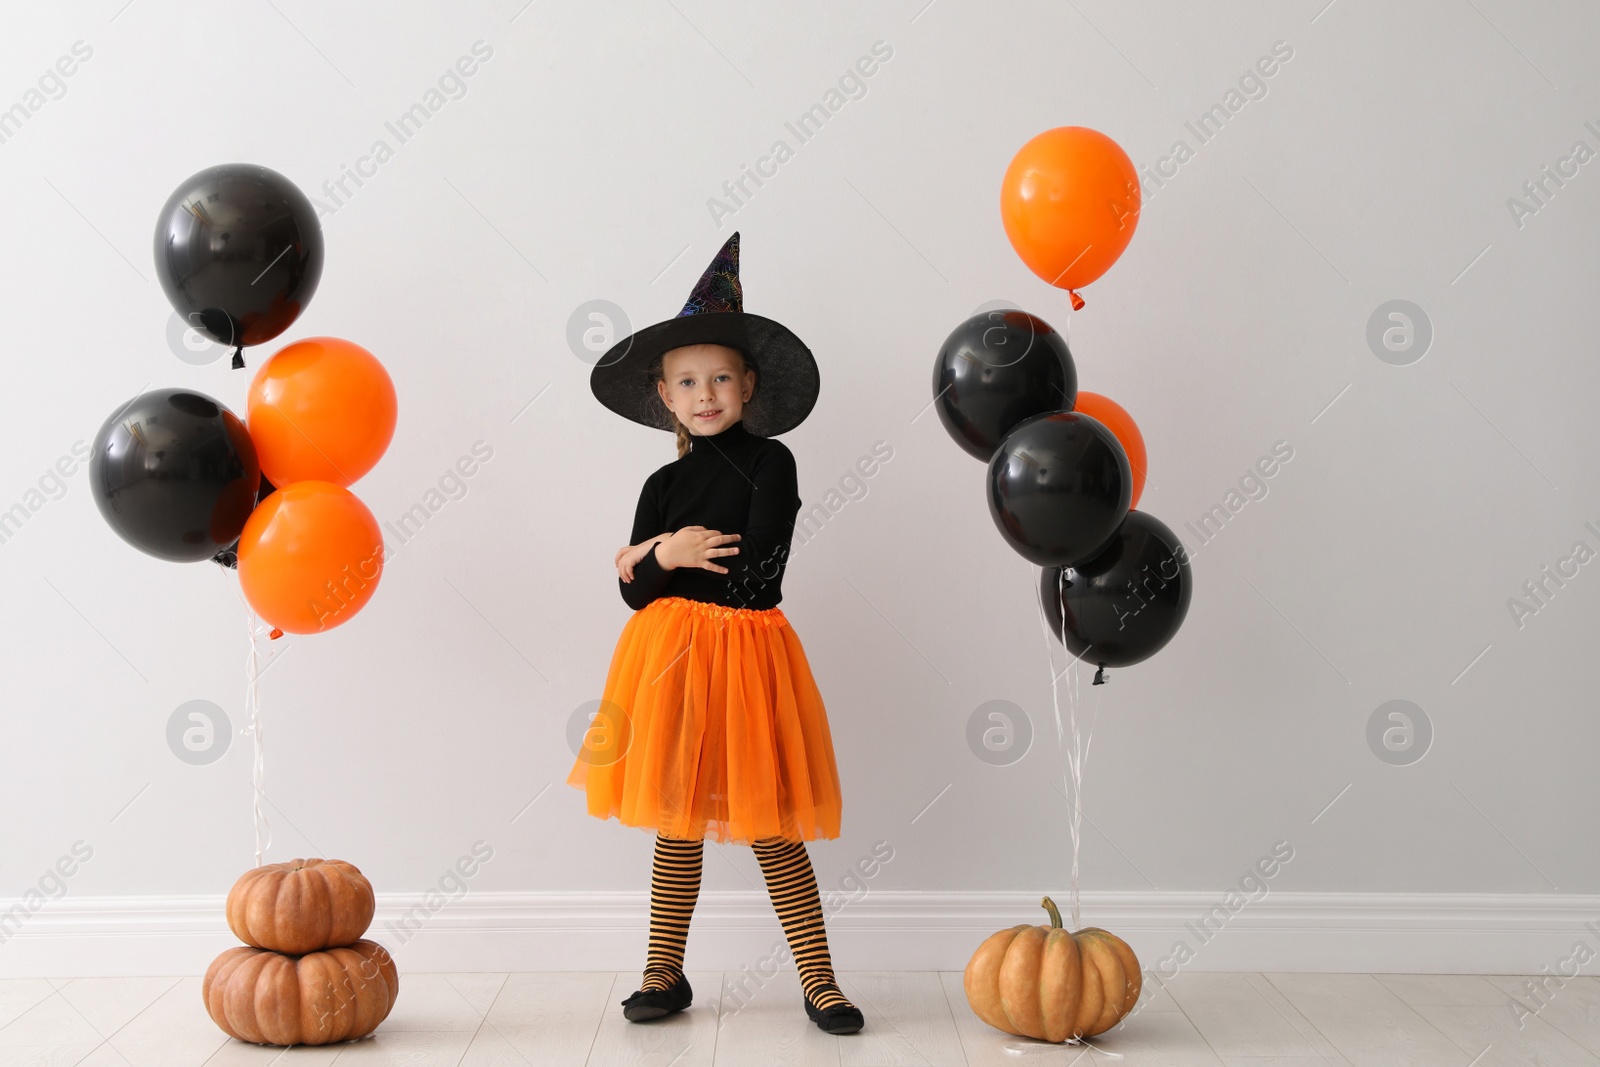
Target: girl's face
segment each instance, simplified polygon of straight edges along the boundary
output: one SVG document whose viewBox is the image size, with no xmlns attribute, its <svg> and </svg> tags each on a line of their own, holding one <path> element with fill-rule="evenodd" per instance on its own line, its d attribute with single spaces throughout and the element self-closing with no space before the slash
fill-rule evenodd
<svg viewBox="0 0 1600 1067">
<path fill-rule="evenodd" d="M 658 393 L 666 405 L 693 434 L 705 435 L 716 434 L 741 418 L 743 406 L 754 392 L 756 372 L 745 368 L 741 355 L 736 350 L 717 344 L 696 344 L 669 350 L 663 356 L 663 380 L 657 380 Z"/>
</svg>

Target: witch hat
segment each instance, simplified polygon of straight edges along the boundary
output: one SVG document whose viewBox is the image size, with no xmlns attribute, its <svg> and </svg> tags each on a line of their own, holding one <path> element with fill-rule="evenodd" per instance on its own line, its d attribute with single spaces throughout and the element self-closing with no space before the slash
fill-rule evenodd
<svg viewBox="0 0 1600 1067">
<path fill-rule="evenodd" d="M 735 231 L 720 249 L 675 317 L 641 329 L 617 341 L 595 365 L 591 374 L 591 392 L 610 410 L 634 422 L 675 433 L 677 418 L 662 402 L 656 388 L 662 354 L 674 348 L 701 343 L 721 344 L 739 350 L 758 376 L 754 393 L 743 409 L 742 420 L 750 433 L 771 438 L 793 428 L 809 416 L 820 390 L 820 375 L 815 359 L 800 338 L 779 322 L 743 311 L 739 266 L 739 234 Z"/>
</svg>

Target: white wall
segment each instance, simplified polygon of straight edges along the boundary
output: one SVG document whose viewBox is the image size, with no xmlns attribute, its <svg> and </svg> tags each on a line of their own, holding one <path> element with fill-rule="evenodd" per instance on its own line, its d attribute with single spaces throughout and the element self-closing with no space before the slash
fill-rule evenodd
<svg viewBox="0 0 1600 1067">
<path fill-rule="evenodd" d="M 1037 571 L 1005 547 L 984 506 L 983 473 L 927 412 L 932 358 L 947 332 L 986 300 L 1011 300 L 1069 331 L 1082 387 L 1118 398 L 1141 423 L 1152 463 L 1142 507 L 1178 530 L 1194 554 L 1195 598 L 1184 629 L 1165 651 L 1102 686 L 1087 773 L 1082 885 L 1109 900 L 1217 898 L 1280 839 L 1295 849 L 1272 893 L 1333 894 L 1352 907 L 1396 893 L 1483 894 L 1600 917 L 1600 865 L 1592 847 L 1599 563 L 1586 566 L 1519 628 L 1507 601 L 1581 542 L 1600 550 L 1592 315 L 1600 164 L 1587 163 L 1519 226 L 1507 201 L 1580 142 L 1600 151 L 1594 57 L 1600 15 L 1580 5 L 1507 0 L 1166 3 L 631 3 L 95 3 L 8 5 L 0 20 L 0 107 L 12 105 L 80 39 L 94 54 L 0 150 L 0 395 L 5 396 L 0 509 L 15 505 L 119 403 L 148 387 L 185 384 L 242 411 L 248 373 L 177 359 L 149 250 L 157 209 L 182 178 L 219 161 L 266 163 L 315 194 L 384 137 L 396 156 L 323 219 L 329 256 L 319 292 L 288 336 L 343 335 L 378 353 L 395 379 L 402 413 L 392 448 L 355 489 L 382 522 L 399 518 L 481 439 L 495 455 L 393 560 L 363 614 L 326 636 L 282 639 L 263 687 L 273 860 L 325 854 L 355 861 L 390 900 L 421 893 L 480 838 L 494 847 L 472 890 L 516 899 L 648 888 L 649 835 L 590 818 L 569 786 L 568 716 L 598 694 L 626 609 L 612 569 L 644 475 L 674 455 L 669 436 L 619 421 L 594 401 L 566 324 L 586 300 L 613 300 L 640 326 L 672 314 L 727 233 L 742 230 L 747 307 L 791 324 L 818 354 L 824 388 L 813 416 L 789 436 L 809 508 L 881 439 L 894 457 L 791 564 L 783 600 L 828 700 L 846 801 L 842 839 L 811 845 L 820 880 L 833 887 L 880 840 L 894 847 L 872 892 L 1067 894 L 1070 849 L 1045 647 L 1033 598 Z M 164 730 L 179 703 L 211 699 L 241 724 L 246 633 L 232 572 L 147 558 L 114 537 L 96 511 L 81 468 L 1 546 L 0 897 L 18 897 L 79 839 L 94 853 L 0 954 L 5 969 L 49 970 L 51 923 L 121 922 L 127 900 L 218 898 L 253 861 L 248 737 L 208 767 L 175 759 Z M 1150 167 L 1278 41 L 1293 57 L 1147 201 L 1133 244 L 1076 313 L 1012 254 L 997 217 L 999 175 L 1024 140 L 1055 124 L 1097 127 Z M 893 58 L 731 218 L 714 221 L 707 203 L 880 40 Z M 1023 707 L 1036 737 L 1025 759 L 991 767 L 967 748 L 968 716 L 995 698 Z M 1435 733 L 1425 759 L 1394 767 L 1368 748 L 1368 717 L 1392 698 L 1416 702 Z M 1393 298 L 1420 304 L 1434 331 L 1424 359 L 1395 367 L 1368 348 L 1368 317 Z M 493 57 L 406 145 L 384 129 L 480 40 Z M 1209 544 L 1188 529 L 1281 440 L 1294 456 Z M 706 891 L 748 894 L 761 883 L 749 849 L 711 847 Z M 1372 964 L 1309 948 L 1275 962 L 1297 969 Z M 1571 944 L 1576 918 L 1529 948 L 1530 970 Z M 1149 962 L 1172 942 L 1166 931 L 1135 945 Z M 1043 914 L 1006 904 L 989 928 Z M 642 918 L 621 944 L 642 961 Z M 1211 948 L 1194 966 L 1233 965 Z"/>
</svg>

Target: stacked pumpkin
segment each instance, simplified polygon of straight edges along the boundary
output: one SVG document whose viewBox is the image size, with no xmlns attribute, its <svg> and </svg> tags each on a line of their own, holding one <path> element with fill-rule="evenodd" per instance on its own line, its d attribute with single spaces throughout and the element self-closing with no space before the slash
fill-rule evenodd
<svg viewBox="0 0 1600 1067">
<path fill-rule="evenodd" d="M 1102 929 L 1090 926 L 1071 933 L 1063 928 L 1057 905 L 1047 896 L 1040 901 L 1052 921 L 1050 926 L 1020 924 L 993 934 L 978 947 L 963 973 L 963 988 L 970 1006 L 979 1019 L 1004 1032 L 1056 1043 L 1100 1034 L 1112 1028 L 1132 1010 L 1142 990 L 1142 975 L 1135 953 L 1122 939 Z"/>
<path fill-rule="evenodd" d="M 311 858 L 260 866 L 244 873 L 229 893 L 225 910 L 229 926 L 245 945 L 226 950 L 213 961 L 203 979 L 202 995 L 208 1013 L 223 1031 L 240 1040 L 269 1045 L 320 1045 L 367 1036 L 389 1015 L 398 994 L 398 972 L 386 948 L 363 937 L 375 913 L 375 897 L 370 883 L 355 866 L 344 861 Z"/>
</svg>

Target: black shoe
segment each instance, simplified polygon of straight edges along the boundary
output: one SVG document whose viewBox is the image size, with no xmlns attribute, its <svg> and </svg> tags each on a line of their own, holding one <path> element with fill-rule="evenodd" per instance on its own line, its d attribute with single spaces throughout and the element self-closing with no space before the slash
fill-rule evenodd
<svg viewBox="0 0 1600 1067">
<path fill-rule="evenodd" d="M 805 1005 L 808 1017 L 823 1031 L 835 1034 L 853 1033 L 862 1030 L 865 1020 L 860 1010 L 852 1004 L 835 1004 L 825 1009 L 819 1009 L 807 994 L 805 998 Z M 822 988 L 842 993 L 836 985 L 829 984 Z"/>
<path fill-rule="evenodd" d="M 692 990 L 685 974 L 680 974 L 674 984 L 666 989 L 638 990 L 621 1002 L 624 1008 L 624 1015 L 627 1020 L 637 1022 L 651 1020 L 686 1008 L 692 1002 Z"/>
</svg>

